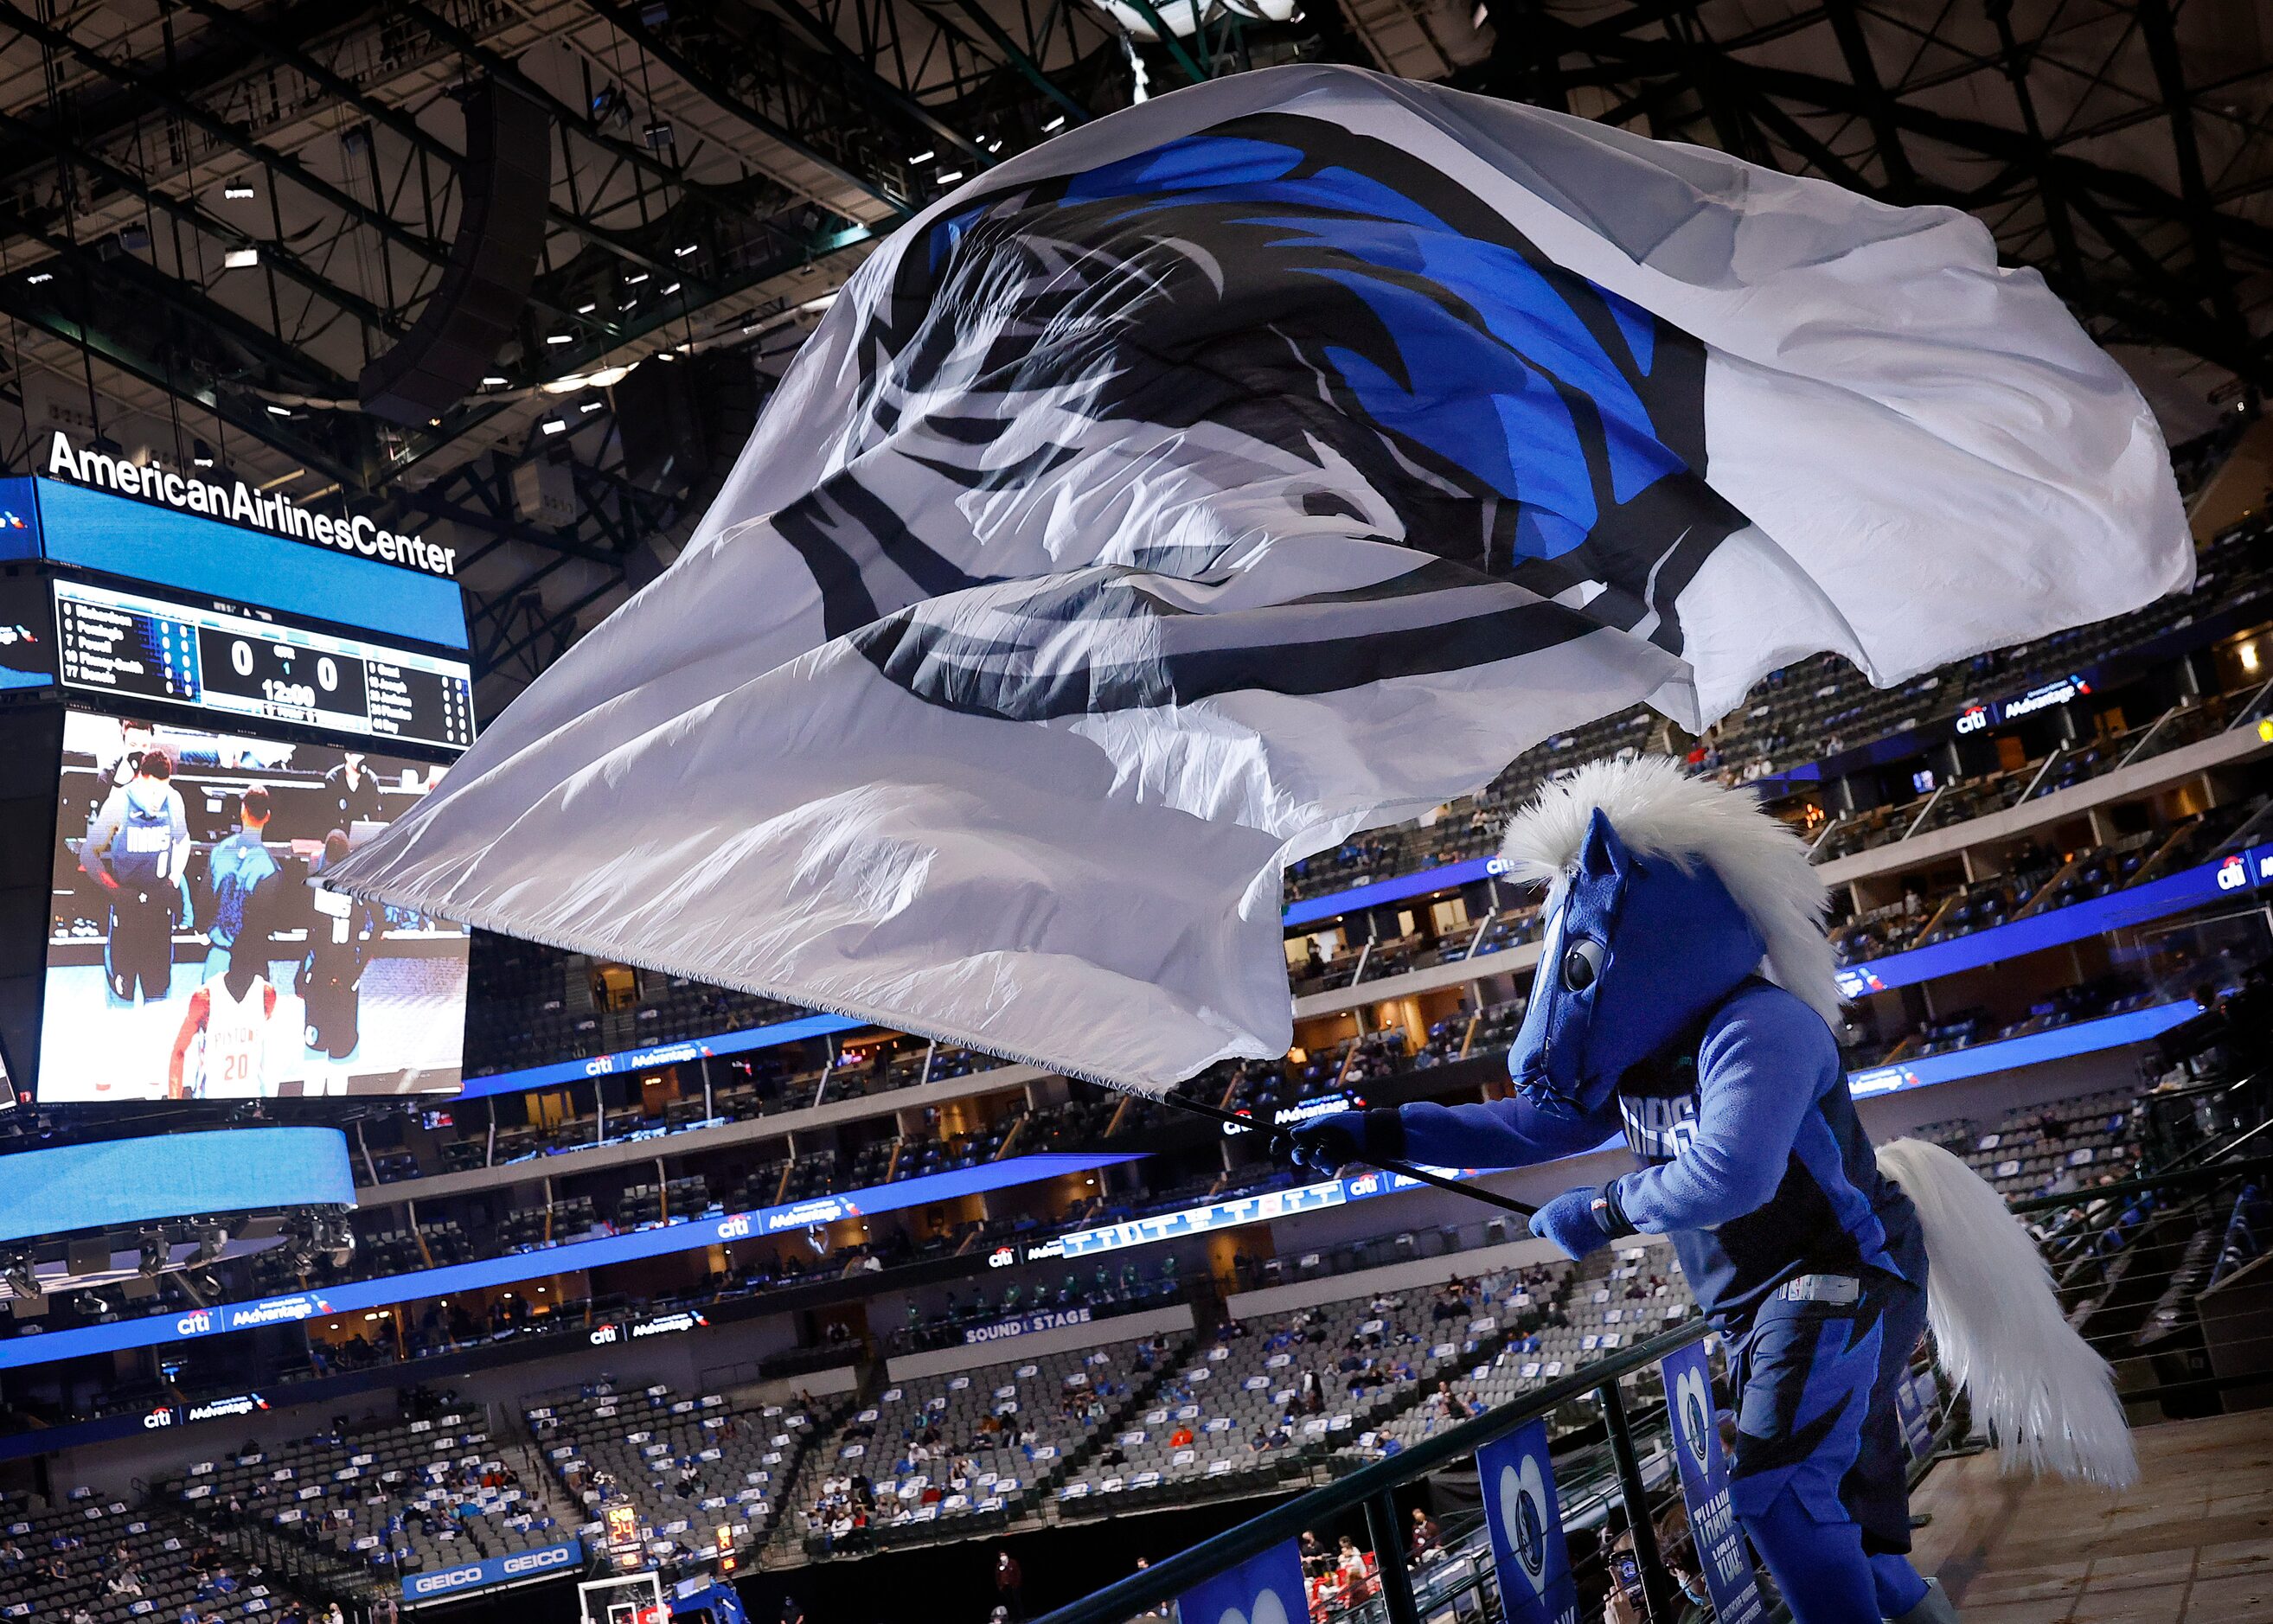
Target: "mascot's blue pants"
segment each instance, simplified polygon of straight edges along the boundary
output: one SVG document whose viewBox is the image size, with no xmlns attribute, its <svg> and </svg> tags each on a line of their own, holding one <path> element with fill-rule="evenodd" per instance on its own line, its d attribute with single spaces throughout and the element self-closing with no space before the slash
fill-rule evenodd
<svg viewBox="0 0 2273 1624">
<path fill-rule="evenodd" d="M 1732 1334 L 1739 1430 L 1731 1474 L 1731 1505 L 1790 1607 L 1795 1624 L 1866 1624 L 1876 1618 L 1898 1619 L 1923 1599 L 1926 1588 L 1904 1555 L 1910 1547 L 1905 1453 L 1894 1395 L 1925 1325 L 1925 1293 L 1920 1285 L 1869 1270 L 1857 1299 L 1845 1304 L 1773 1298 L 1756 1311 L 1747 1329 Z"/>
</svg>

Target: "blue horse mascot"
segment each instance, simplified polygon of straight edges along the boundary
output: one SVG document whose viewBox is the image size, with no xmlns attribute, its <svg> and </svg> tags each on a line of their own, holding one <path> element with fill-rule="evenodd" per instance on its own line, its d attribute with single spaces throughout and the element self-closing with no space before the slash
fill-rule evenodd
<svg viewBox="0 0 2273 1624">
<path fill-rule="evenodd" d="M 1685 776 L 1668 757 L 1592 762 L 1545 788 L 1511 820 L 1503 848 L 1512 878 L 1549 886 L 1533 995 L 1508 1060 L 1516 1094 L 1505 1101 L 1451 1107 L 1426 1103 L 1332 1114 L 1294 1131 L 1296 1159 L 1321 1171 L 1381 1157 L 1458 1167 L 1512 1168 L 1593 1150 L 1621 1134 L 1640 1169 L 1552 1199 L 1534 1216 L 1533 1231 L 1576 1259 L 1637 1232 L 1669 1236 L 1695 1297 L 1726 1340 L 1738 1421 L 1730 1488 L 1736 1513 L 1800 1624 L 1943 1624 L 1958 1617 L 1946 1594 L 1915 1571 L 1895 1388 L 1930 1322 L 1939 1362 L 2016 1463 L 2123 1487 L 2136 1477 L 2131 1443 L 2108 1368 L 2067 1324 L 2036 1246 L 1991 1187 L 1941 1148 L 1902 1139 L 1874 1153 L 1849 1096 L 1837 1044 L 1834 956 L 1822 928 L 1826 893 L 1797 837 L 1749 795 Z"/>
</svg>

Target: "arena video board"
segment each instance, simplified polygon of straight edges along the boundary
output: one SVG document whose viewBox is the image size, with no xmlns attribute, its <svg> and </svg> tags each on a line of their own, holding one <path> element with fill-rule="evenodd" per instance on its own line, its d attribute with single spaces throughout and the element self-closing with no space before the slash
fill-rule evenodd
<svg viewBox="0 0 2273 1624">
<path fill-rule="evenodd" d="M 21 1241 L 74 1231 L 116 1230 L 190 1214 L 213 1215 L 300 1207 L 354 1207 L 356 1196 L 346 1138 L 338 1127 L 268 1125 L 56 1144 L 11 1155 L 6 1180 L 0 1180 L 0 1242 Z"/>
<path fill-rule="evenodd" d="M 214 715 L 221 725 L 284 723 L 390 742 L 418 743 L 461 752 L 474 741 L 471 669 L 465 660 L 329 631 L 268 610 L 78 580 L 58 580 L 54 584 L 56 629 L 54 656 L 64 686 L 116 706 L 181 705 Z"/>
<path fill-rule="evenodd" d="M 355 744 L 313 745 L 73 711 L 65 714 L 53 852 L 53 910 L 46 951 L 36 1097 L 43 1104 L 456 1093 L 461 1081 L 469 933 L 462 925 L 327 893 L 311 882 L 327 867 L 421 803 L 445 768 L 365 752 Z"/>
</svg>

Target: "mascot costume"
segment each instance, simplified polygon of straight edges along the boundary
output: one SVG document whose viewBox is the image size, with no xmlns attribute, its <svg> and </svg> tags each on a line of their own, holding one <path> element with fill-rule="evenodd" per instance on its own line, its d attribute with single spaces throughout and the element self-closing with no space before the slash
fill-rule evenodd
<svg viewBox="0 0 2273 1624">
<path fill-rule="evenodd" d="M 1745 794 L 1686 777 L 1665 757 L 1592 763 L 1548 787 L 1512 820 L 1504 844 L 1511 877 L 1550 886 L 1532 998 L 1508 1061 L 1518 1093 L 1509 1101 L 1451 1107 L 1428 1103 L 1333 1114 L 1294 1131 L 1296 1158 L 1320 1171 L 1377 1158 L 1507 1169 L 1592 1150 L 1620 1134 L 1643 1166 L 1599 1186 L 1570 1190 L 1541 1208 L 1532 1228 L 1575 1259 L 1639 1232 L 1669 1237 L 1694 1295 L 1725 1338 L 1738 1419 L 1731 1497 L 1743 1524 L 1800 1624 L 1933 1623 L 1958 1617 L 1946 1597 L 1910 1566 L 1905 1464 L 1894 1393 L 1929 1321 L 1942 1365 L 2014 1460 L 2119 1487 L 2135 1476 L 2128 1433 L 2107 1367 L 2066 1323 L 2032 1241 L 1990 1186 L 1940 1148 L 1905 1139 L 1874 1153 L 1850 1098 L 1833 1027 L 1838 1010 L 1821 885 L 1797 838 Z"/>
</svg>

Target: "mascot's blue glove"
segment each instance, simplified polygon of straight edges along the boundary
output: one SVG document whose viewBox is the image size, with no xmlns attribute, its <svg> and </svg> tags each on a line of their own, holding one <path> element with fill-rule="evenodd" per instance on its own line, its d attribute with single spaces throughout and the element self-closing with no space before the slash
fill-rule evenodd
<svg viewBox="0 0 2273 1624">
<path fill-rule="evenodd" d="M 1575 1261 L 1616 1239 L 1636 1232 L 1617 1204 L 1614 1185 L 1599 1188 L 1583 1187 L 1568 1191 L 1547 1202 L 1533 1216 L 1530 1226 L 1534 1236 L 1549 1240 Z"/>
<path fill-rule="evenodd" d="M 1393 1107 L 1334 1112 L 1296 1126 L 1287 1135 L 1294 1164 L 1330 1178 L 1350 1162 L 1364 1162 L 1377 1165 L 1381 1158 L 1397 1159 L 1404 1156 L 1405 1138 L 1402 1119 Z"/>
</svg>

